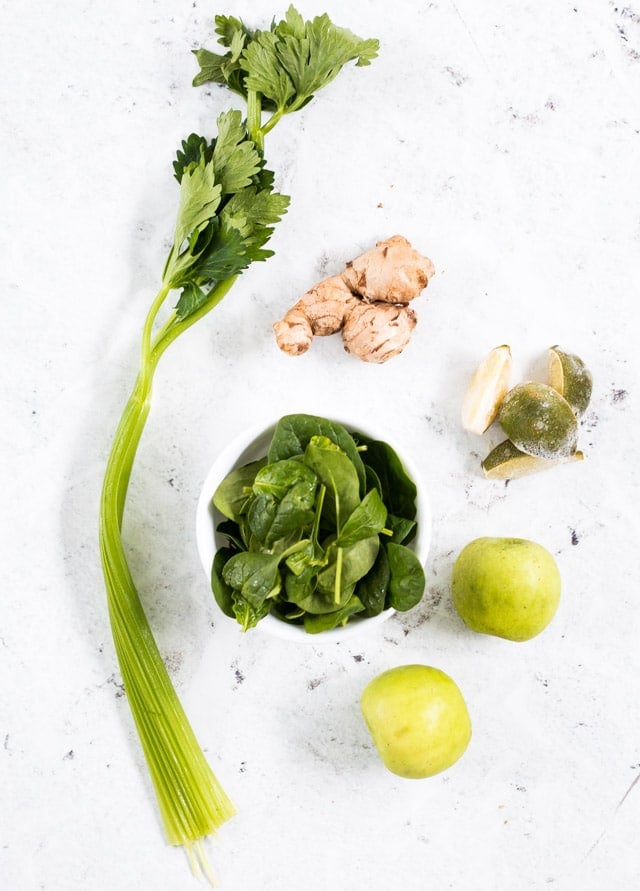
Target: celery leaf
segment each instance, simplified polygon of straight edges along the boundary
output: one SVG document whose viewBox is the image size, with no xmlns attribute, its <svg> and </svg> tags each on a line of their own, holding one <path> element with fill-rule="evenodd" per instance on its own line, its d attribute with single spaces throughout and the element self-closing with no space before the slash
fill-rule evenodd
<svg viewBox="0 0 640 891">
<path fill-rule="evenodd" d="M 230 50 L 223 55 L 202 48 L 195 51 L 195 55 L 201 70 L 193 79 L 193 85 L 198 86 L 210 82 L 226 85 L 234 91 L 246 97 L 246 89 L 244 85 L 244 73 L 239 63 L 240 56 L 246 44 L 252 37 L 251 32 L 245 27 L 241 21 L 233 17 L 219 15 L 215 17 L 216 27 L 216 32 L 219 36 L 218 42 Z"/>
<path fill-rule="evenodd" d="M 213 162 L 207 161 L 203 154 L 199 161 L 190 163 L 183 172 L 181 180 L 181 196 L 177 219 L 174 242 L 179 249 L 187 237 L 192 234 L 214 217 L 222 195 L 222 187 L 215 182 L 215 172 Z"/>
<path fill-rule="evenodd" d="M 247 89 L 259 93 L 273 101 L 277 108 L 282 109 L 286 107 L 295 95 L 295 88 L 286 70 L 279 61 L 279 38 L 274 32 L 261 32 L 248 45 L 242 55 L 241 64 L 247 76 L 245 82 Z"/>
<path fill-rule="evenodd" d="M 253 142 L 248 137 L 240 111 L 233 110 L 222 114 L 217 118 L 218 135 L 215 141 L 212 158 L 216 181 L 220 184 L 223 195 L 233 194 L 250 185 L 253 177 L 260 171 L 263 162 Z"/>
<path fill-rule="evenodd" d="M 181 147 L 176 154 L 176 160 L 173 165 L 175 178 L 181 183 L 184 172 L 190 165 L 199 163 L 203 156 L 206 160 L 210 159 L 210 152 L 208 148 L 206 139 L 198 134 L 192 133 L 187 139 L 182 141 Z"/>
<path fill-rule="evenodd" d="M 180 295 L 176 308 L 176 316 L 180 319 L 184 319 L 193 313 L 206 302 L 207 294 L 193 282 L 188 282 L 183 289 Z"/>
<path fill-rule="evenodd" d="M 263 108 L 282 114 L 301 109 L 317 91 L 332 81 L 344 65 L 353 60 L 358 67 L 368 65 L 377 55 L 380 43 L 375 39 L 361 39 L 347 29 L 335 26 L 326 13 L 306 22 L 294 7 L 290 5 L 283 20 L 272 24 L 270 30 L 250 31 L 238 18 L 223 16 L 216 16 L 216 32 L 219 37 L 219 43 L 228 48 L 228 53 L 221 55 L 202 48 L 194 52 L 201 69 L 194 79 L 194 86 L 210 82 L 225 84 L 245 97 L 250 93 L 259 94 Z"/>
<path fill-rule="evenodd" d="M 278 44 L 278 55 L 280 63 L 286 69 L 298 96 L 308 98 L 335 78 L 343 66 L 350 61 L 355 61 L 358 66 L 368 65 L 376 57 L 379 45 L 376 39 L 362 40 L 348 30 L 334 25 L 326 13 L 305 24 L 304 36 L 300 36 L 300 29 L 297 20 L 294 27 L 281 27 L 281 39 Z M 248 59 L 246 51 L 242 60 Z"/>
</svg>

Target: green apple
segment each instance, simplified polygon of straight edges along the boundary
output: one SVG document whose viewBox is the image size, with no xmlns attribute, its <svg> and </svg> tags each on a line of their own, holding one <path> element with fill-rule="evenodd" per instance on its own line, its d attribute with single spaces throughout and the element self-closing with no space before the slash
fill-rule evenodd
<svg viewBox="0 0 640 891">
<path fill-rule="evenodd" d="M 382 762 L 392 772 L 402 777 L 414 779 L 428 777 L 447 769 L 459 759 L 467 747 L 471 737 L 471 723 L 466 704 L 459 688 L 449 676 L 439 669 L 419 664 L 411 664 L 392 668 L 375 677 L 364 689 L 361 699 L 362 714 Z"/>
<path fill-rule="evenodd" d="M 452 582 L 452 595 L 455 608 L 468 627 L 475 631 L 517 641 L 528 641 L 544 630 L 555 615 L 559 602 L 561 590 L 560 572 L 552 555 L 541 545 L 525 539 L 504 537 L 481 537 L 470 542 L 460 553 L 453 567 Z"/>
</svg>

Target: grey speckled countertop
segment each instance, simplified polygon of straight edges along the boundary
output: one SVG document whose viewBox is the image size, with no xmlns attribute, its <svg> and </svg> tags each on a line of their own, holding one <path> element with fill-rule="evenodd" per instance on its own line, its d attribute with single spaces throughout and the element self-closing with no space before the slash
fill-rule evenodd
<svg viewBox="0 0 640 891">
<path fill-rule="evenodd" d="M 244 274 L 230 297 L 164 356 L 131 485 L 125 524 L 131 566 L 174 683 L 215 771 L 240 810 L 208 849 L 223 891 L 378 891 L 631 890 L 640 882 L 640 627 L 638 549 L 640 206 L 640 6 L 608 2 L 353 2 L 299 3 L 306 17 L 326 10 L 339 23 L 382 42 L 380 56 L 369 69 L 349 69 L 304 112 L 276 129 L 266 145 L 269 162 L 293 204 L 271 242 L 276 256 Z M 49 5 L 3 3 L 0 135 L 3 151 L 0 357 L 2 390 L 0 696 L 0 886 L 15 891 L 165 891 L 195 887 L 183 855 L 165 844 L 114 655 L 97 549 L 97 506 L 102 473 L 116 424 L 135 375 L 140 326 L 162 269 L 177 201 L 171 165 L 178 142 L 194 129 L 213 135 L 215 117 L 234 102 L 223 91 L 191 88 L 194 46 L 213 46 L 212 17 L 222 11 L 262 26 L 285 11 L 265 3 L 63 2 Z M 416 461 L 431 501 L 434 525 L 426 597 L 418 608 L 344 644 L 288 645 L 259 633 L 242 635 L 215 608 L 195 549 L 194 508 L 209 465 L 236 433 L 291 410 L 376 420 Z M 595 377 L 593 400 L 579 431 L 586 462 L 510 483 L 485 481 L 478 464 L 499 432 L 476 438 L 460 429 L 460 401 L 471 371 L 492 346 L 510 343 L 518 379 L 544 374 L 546 349 L 557 342 L 584 357 Z M 299 360 L 283 356 L 275 346 L 270 325 L 307 287 L 374 243 L 399 232 L 434 261 L 437 275 L 415 305 L 420 321 L 409 348 L 386 366 L 368 366 L 344 354 L 338 338 L 323 339 Z M 411 662 L 434 664 L 454 676 L 468 700 L 475 735 L 456 767 L 427 781 L 403 781 L 381 768 L 360 716 L 357 700 L 366 682 L 386 667 Z M 472 537 L 496 534 L 533 538 L 554 553 L 563 574 L 563 600 L 553 624 L 534 641 L 518 645 L 468 632 L 452 609 L 449 584 L 454 556 Z"/>
</svg>

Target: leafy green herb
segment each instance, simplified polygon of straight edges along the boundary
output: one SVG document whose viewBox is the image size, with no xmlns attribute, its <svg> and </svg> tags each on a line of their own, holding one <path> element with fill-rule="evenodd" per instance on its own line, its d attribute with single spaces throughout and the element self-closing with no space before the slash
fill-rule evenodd
<svg viewBox="0 0 640 891">
<path fill-rule="evenodd" d="M 151 404 L 153 378 L 162 355 L 175 340 L 219 303 L 249 264 L 272 256 L 266 246 L 290 199 L 274 190 L 274 173 L 267 168 L 264 156 L 264 138 L 283 116 L 304 107 L 317 90 L 332 80 L 349 60 L 364 66 L 375 57 L 378 45 L 376 40 L 363 40 L 332 24 L 326 15 L 306 23 L 292 6 L 283 20 L 265 31 L 251 31 L 238 19 L 218 15 L 215 29 L 226 52 L 219 55 L 203 49 L 195 53 L 201 67 L 194 83 L 214 82 L 225 85 L 246 100 L 246 115 L 236 109 L 220 113 L 214 139 L 191 133 L 180 145 L 172 168 L 180 189 L 174 236 L 162 274 L 160 290 L 152 302 L 143 327 L 139 373 L 117 429 L 105 472 L 100 505 L 99 541 L 114 641 L 124 684 L 158 798 L 161 816 L 169 842 L 185 846 L 192 862 L 210 875 L 199 841 L 220 827 L 235 811 L 206 762 L 166 671 L 128 566 L 122 535 L 123 517 L 130 475 Z M 265 517 L 251 525 L 244 512 L 245 490 L 254 469 L 244 478 L 240 475 L 219 498 L 229 517 L 229 548 L 217 555 L 212 568 L 212 588 L 223 613 L 235 616 L 244 628 L 252 627 L 267 611 L 280 590 L 278 557 L 267 555 L 248 561 L 242 550 L 259 547 L 261 533 L 272 548 L 292 547 L 291 518 L 306 518 L 302 489 L 292 486 L 287 501 L 276 499 L 276 510 L 265 506 Z M 170 295 L 175 297 L 174 308 L 159 321 Z M 283 609 L 290 617 L 296 611 L 287 604 Z"/>
<path fill-rule="evenodd" d="M 227 616 L 233 611 L 245 631 L 270 613 L 286 622 L 302 625 L 308 633 L 319 633 L 345 624 L 352 619 L 373 617 L 389 607 L 407 610 L 419 602 L 425 587 L 424 571 L 416 554 L 400 542 L 416 531 L 415 487 L 394 450 L 386 443 L 377 442 L 374 455 L 377 471 L 365 473 L 367 447 L 361 452 L 355 437 L 337 422 L 310 415 L 287 415 L 277 423 L 264 463 L 256 462 L 232 471 L 219 485 L 212 502 L 227 519 L 216 527 L 230 544 L 216 551 L 212 576 L 213 594 Z M 402 488 L 402 493 L 394 493 L 396 506 L 404 504 L 410 516 L 389 515 L 381 493 L 390 485 Z M 243 609 L 239 615 L 233 604 L 250 604 L 252 611 Z"/>
<path fill-rule="evenodd" d="M 273 23 L 269 31 L 250 31 L 240 19 L 219 15 L 215 20 L 219 43 L 229 51 L 223 55 L 204 49 L 195 52 L 201 70 L 193 81 L 197 85 L 213 82 L 226 85 L 246 98 L 251 111 L 252 98 L 258 96 L 264 108 L 273 113 L 262 131 L 267 133 L 282 116 L 301 109 L 312 99 L 314 94 L 333 80 L 345 64 L 353 60 L 358 67 L 368 65 L 378 55 L 378 41 L 374 39 L 363 40 L 346 29 L 335 26 L 325 14 L 306 22 L 291 5 L 281 23 Z"/>
</svg>

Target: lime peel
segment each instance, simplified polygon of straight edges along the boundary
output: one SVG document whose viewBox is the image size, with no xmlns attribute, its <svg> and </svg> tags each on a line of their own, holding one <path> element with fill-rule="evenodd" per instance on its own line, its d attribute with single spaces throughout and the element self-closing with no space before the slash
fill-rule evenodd
<svg viewBox="0 0 640 891">
<path fill-rule="evenodd" d="M 549 385 L 559 392 L 568 402 L 578 419 L 582 416 L 590 403 L 593 386 L 593 379 L 591 373 L 582 359 L 575 354 L 564 351 L 556 344 L 549 349 Z"/>
<path fill-rule="evenodd" d="M 519 478 L 548 469 L 555 466 L 573 461 L 582 461 L 584 457 L 584 452 L 577 450 L 568 457 L 545 458 L 528 454 L 520 450 L 509 440 L 504 440 L 493 449 L 482 462 L 482 468 L 486 478 L 507 480 Z"/>
<path fill-rule="evenodd" d="M 544 458 L 567 457 L 576 452 L 577 442 L 577 421 L 571 406 L 556 390 L 548 385 L 533 381 L 529 381 L 517 385 L 508 392 L 500 408 L 498 420 L 507 437 L 522 451 L 532 456 Z"/>
</svg>

